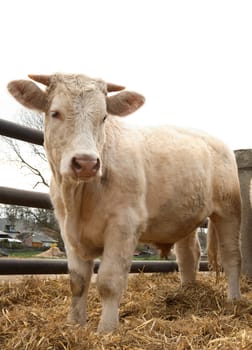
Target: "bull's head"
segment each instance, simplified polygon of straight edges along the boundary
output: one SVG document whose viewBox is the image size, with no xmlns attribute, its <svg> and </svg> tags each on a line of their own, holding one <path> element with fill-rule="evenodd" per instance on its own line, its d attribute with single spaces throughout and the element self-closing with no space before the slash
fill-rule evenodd
<svg viewBox="0 0 252 350">
<path fill-rule="evenodd" d="M 40 75 L 29 75 L 31 79 L 46 86 L 46 91 L 41 90 L 34 82 L 27 80 L 19 80 L 13 81 L 8 84 L 8 90 L 21 104 L 28 108 L 45 113 L 45 148 L 53 173 L 61 178 L 66 178 L 74 180 L 89 181 L 102 175 L 102 158 L 101 158 L 106 136 L 105 128 L 107 115 L 125 116 L 133 112 L 141 106 L 144 102 L 144 97 L 138 93 L 126 91 L 122 91 L 109 97 L 106 93 L 123 90 L 124 87 L 89 78 L 83 75 L 71 75 L 55 74 L 50 76 Z"/>
</svg>

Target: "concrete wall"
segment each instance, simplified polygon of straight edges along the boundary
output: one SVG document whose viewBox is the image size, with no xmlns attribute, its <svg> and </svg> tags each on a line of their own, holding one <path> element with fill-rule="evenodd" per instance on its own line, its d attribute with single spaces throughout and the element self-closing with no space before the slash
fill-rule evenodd
<svg viewBox="0 0 252 350">
<path fill-rule="evenodd" d="M 249 197 L 250 181 L 252 177 L 252 149 L 247 149 L 243 150 L 239 150 L 235 151 L 236 158 L 238 166 L 241 192 L 242 200 L 242 214 L 241 237 L 241 246 L 242 254 L 243 258 L 242 271 L 250 277 L 252 277 L 252 211 Z"/>
</svg>

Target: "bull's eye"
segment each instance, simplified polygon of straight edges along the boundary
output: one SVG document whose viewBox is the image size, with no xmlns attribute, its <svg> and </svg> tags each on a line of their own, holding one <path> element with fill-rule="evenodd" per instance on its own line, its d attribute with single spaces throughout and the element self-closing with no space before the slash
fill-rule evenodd
<svg viewBox="0 0 252 350">
<path fill-rule="evenodd" d="M 60 114 L 58 111 L 51 111 L 50 114 L 52 118 L 59 118 Z"/>
<path fill-rule="evenodd" d="M 106 118 L 107 120 L 108 115 L 106 114 L 103 119 L 103 122 L 105 122 Z"/>
</svg>

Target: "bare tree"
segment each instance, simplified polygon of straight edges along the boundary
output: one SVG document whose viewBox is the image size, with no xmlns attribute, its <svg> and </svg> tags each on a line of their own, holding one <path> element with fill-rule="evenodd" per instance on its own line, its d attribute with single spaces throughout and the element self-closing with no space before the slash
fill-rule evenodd
<svg viewBox="0 0 252 350">
<path fill-rule="evenodd" d="M 20 141 L 5 137 L 4 136 L 4 141 L 8 145 L 11 152 L 8 156 L 8 161 L 17 162 L 19 167 L 22 169 L 27 169 L 29 174 L 33 174 L 35 179 L 34 183 L 33 188 L 35 188 L 39 185 L 49 187 L 49 183 L 48 179 L 49 175 L 49 169 L 44 149 L 42 146 L 40 146 L 28 143 L 26 144 Z M 22 125 L 37 129 L 43 131 L 43 122 L 41 114 L 22 109 L 20 112 L 19 117 Z"/>
<path fill-rule="evenodd" d="M 32 225 L 43 228 L 43 227 L 50 228 L 58 232 L 58 225 L 52 210 L 25 207 L 21 206 L 11 205 L 1 205 L 0 208 L 1 216 L 7 219 L 10 224 L 11 222 L 14 226 L 17 220 L 22 220 Z"/>
</svg>

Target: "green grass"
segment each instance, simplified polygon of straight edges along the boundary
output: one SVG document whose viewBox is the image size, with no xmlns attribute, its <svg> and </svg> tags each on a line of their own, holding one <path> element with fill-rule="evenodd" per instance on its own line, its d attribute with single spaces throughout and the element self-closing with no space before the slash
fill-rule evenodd
<svg viewBox="0 0 252 350">
<path fill-rule="evenodd" d="M 8 254 L 8 257 L 15 258 L 26 258 L 37 257 L 35 256 L 46 250 L 32 247 L 21 247 L 19 248 L 2 248 L 2 250 Z"/>
<path fill-rule="evenodd" d="M 17 251 L 13 252 L 9 251 L 8 254 L 9 258 L 10 257 L 27 258 L 36 257 L 37 254 L 42 253 L 39 251 L 27 251 L 15 252 Z"/>
<path fill-rule="evenodd" d="M 134 255 L 133 260 L 142 260 L 140 261 L 145 260 L 149 260 L 147 261 L 156 260 L 162 260 L 159 255 L 153 255 L 149 256 L 139 256 L 141 257 L 135 256 Z"/>
</svg>

